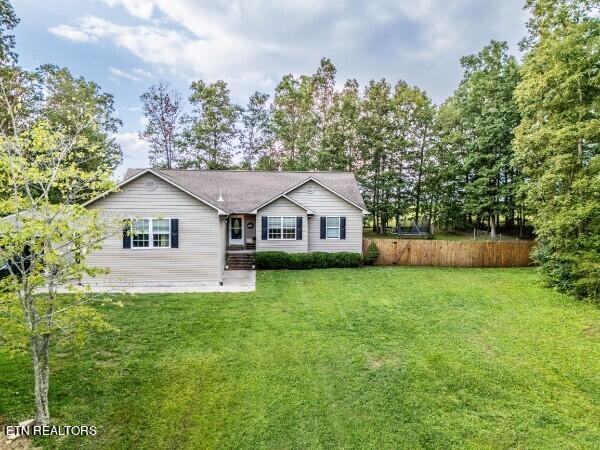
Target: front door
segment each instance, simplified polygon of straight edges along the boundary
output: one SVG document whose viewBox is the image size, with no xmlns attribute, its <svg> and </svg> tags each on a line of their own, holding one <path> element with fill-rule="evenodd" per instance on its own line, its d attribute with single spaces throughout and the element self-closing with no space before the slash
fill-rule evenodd
<svg viewBox="0 0 600 450">
<path fill-rule="evenodd" d="M 229 223 L 229 241 L 230 245 L 244 245 L 243 226 L 243 216 L 230 216 Z"/>
</svg>

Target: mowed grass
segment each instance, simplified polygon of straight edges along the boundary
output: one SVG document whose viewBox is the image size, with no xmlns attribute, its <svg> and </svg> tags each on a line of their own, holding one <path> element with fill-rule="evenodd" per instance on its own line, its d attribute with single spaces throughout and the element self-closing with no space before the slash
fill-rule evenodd
<svg viewBox="0 0 600 450">
<path fill-rule="evenodd" d="M 100 432 L 93 438 L 49 438 L 33 442 L 46 447 L 83 448 L 572 448 L 600 448 L 600 310 L 596 305 L 579 302 L 541 287 L 535 269 L 385 268 L 258 272 L 258 291 L 244 294 L 142 295 L 124 298 L 125 308 L 102 306 L 107 318 L 120 332 L 95 336 L 83 350 L 53 349 L 50 398 L 54 424 L 95 424 Z M 10 422 L 32 417 L 30 366 L 26 359 L 10 360 L 0 353 L 0 416 Z"/>
</svg>

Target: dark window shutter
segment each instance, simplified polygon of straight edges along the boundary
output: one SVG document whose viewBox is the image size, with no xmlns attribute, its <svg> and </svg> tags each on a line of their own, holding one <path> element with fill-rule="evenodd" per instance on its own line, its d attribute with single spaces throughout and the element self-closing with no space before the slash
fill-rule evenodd
<svg viewBox="0 0 600 450">
<path fill-rule="evenodd" d="M 267 240 L 268 232 L 268 227 L 267 223 L 268 219 L 266 216 L 262 216 L 261 218 L 262 226 L 262 240 Z"/>
<path fill-rule="evenodd" d="M 320 239 L 326 239 L 326 217 L 320 217 Z"/>
<path fill-rule="evenodd" d="M 346 240 L 346 217 L 342 217 L 344 216 L 340 217 L 340 239 Z"/>
<path fill-rule="evenodd" d="M 178 233 L 179 232 L 178 227 L 178 219 L 171 219 L 171 248 L 179 248 L 179 244 Z"/>
<path fill-rule="evenodd" d="M 131 247 L 130 223 L 127 220 L 124 224 L 123 229 L 123 248 L 126 249 L 130 249 Z"/>
<path fill-rule="evenodd" d="M 296 219 L 296 240 L 302 240 L 302 216 L 297 216 Z"/>
</svg>

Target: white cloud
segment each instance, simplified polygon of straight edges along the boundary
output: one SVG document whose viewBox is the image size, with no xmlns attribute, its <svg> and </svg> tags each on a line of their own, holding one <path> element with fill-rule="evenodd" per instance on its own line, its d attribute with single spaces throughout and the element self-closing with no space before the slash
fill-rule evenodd
<svg viewBox="0 0 600 450">
<path fill-rule="evenodd" d="M 363 83 L 372 78 L 405 79 L 430 91 L 438 101 L 450 93 L 460 78 L 459 57 L 476 52 L 492 38 L 508 40 L 514 46 L 524 33 L 522 0 L 499 0 L 495 2 L 481 2 L 477 0 L 424 0 L 417 2 L 405 2 L 394 0 L 329 2 L 321 0 L 289 0 L 284 3 L 276 0 L 218 0 L 207 2 L 192 0 L 102 0 L 110 7 L 122 7 L 136 18 L 146 21 L 135 25 L 123 25 L 95 16 L 84 16 L 73 24 L 54 27 L 49 31 L 65 38 L 80 42 L 109 42 L 130 52 L 157 72 L 187 80 L 200 77 L 210 80 L 223 79 L 230 84 L 234 98 L 244 97 L 256 89 L 269 90 L 284 73 L 309 73 L 315 69 L 321 56 L 331 57 L 338 68 L 340 78 L 355 77 Z M 130 79 L 148 77 L 141 68 L 127 72 Z"/>
<path fill-rule="evenodd" d="M 52 33 L 63 38 L 77 42 L 91 42 L 96 40 L 96 37 L 85 32 L 75 27 L 66 25 L 59 25 L 61 26 L 52 27 L 48 30 Z"/>
<path fill-rule="evenodd" d="M 124 132 L 116 135 L 115 138 L 117 142 L 121 147 L 123 151 L 123 163 L 120 167 L 121 169 L 126 168 L 138 168 L 147 167 L 149 162 L 148 159 L 148 153 L 149 145 L 144 141 L 139 138 L 137 133 L 133 132 Z M 122 176 L 122 173 L 118 173 L 117 176 Z"/>
<path fill-rule="evenodd" d="M 117 77 L 123 78 L 131 81 L 138 82 L 142 82 L 142 79 L 138 77 L 120 69 L 111 67 L 110 69 L 110 73 Z"/>
<path fill-rule="evenodd" d="M 137 75 L 148 78 L 154 78 L 154 75 L 151 73 L 140 68 L 135 68 L 131 71 Z"/>
<path fill-rule="evenodd" d="M 111 7 L 119 5 L 123 6 L 130 14 L 136 17 L 143 19 L 150 19 L 152 16 L 154 8 L 153 0 L 103 0 L 104 3 Z"/>
</svg>

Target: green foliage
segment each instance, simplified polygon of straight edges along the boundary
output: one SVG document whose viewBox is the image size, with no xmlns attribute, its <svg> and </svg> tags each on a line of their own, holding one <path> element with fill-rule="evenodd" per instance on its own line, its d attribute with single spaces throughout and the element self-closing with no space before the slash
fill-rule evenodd
<svg viewBox="0 0 600 450">
<path fill-rule="evenodd" d="M 342 252 L 337 252 L 333 253 L 325 252 L 299 253 L 290 253 L 279 251 L 264 251 L 262 252 L 257 252 L 255 262 L 258 269 L 272 270 L 279 269 L 290 269 L 295 270 L 325 268 L 336 268 L 359 267 L 362 265 L 362 257 L 360 253 Z"/>
<path fill-rule="evenodd" d="M 374 218 L 374 227 L 381 235 L 393 218 L 397 224 L 401 216 L 408 216 L 414 207 L 414 218 L 418 220 L 422 212 L 424 200 L 429 203 L 433 201 L 432 192 L 427 191 L 427 178 L 430 172 L 428 167 L 432 162 L 429 154 L 432 142 L 432 127 L 436 109 L 423 91 L 402 81 L 398 82 L 393 89 L 386 80 L 371 81 L 365 90 L 361 106 L 361 115 L 358 123 L 360 158 L 363 162 L 357 173 L 367 205 Z"/>
<path fill-rule="evenodd" d="M 76 286 L 83 275 L 92 276 L 104 270 L 86 266 L 85 259 L 87 254 L 99 248 L 111 221 L 109 217 L 101 217 L 97 211 L 87 209 L 80 204 L 92 196 L 98 196 L 114 186 L 110 178 L 114 165 L 107 153 L 106 129 L 112 127 L 110 113 L 112 98 L 99 99 L 95 85 L 72 79 L 67 71 L 45 68 L 33 77 L 18 77 L 23 71 L 16 68 L 10 72 L 13 76 L 0 78 L 0 102 L 4 107 L 2 115 L 8 125 L 0 129 L 0 262 L 8 263 L 9 275 L 0 279 L 0 344 L 13 353 L 30 352 L 33 366 L 36 420 L 39 425 L 48 425 L 50 418 L 48 403 L 50 363 L 50 343 L 66 337 L 69 343 L 81 344 L 90 331 L 107 329 L 108 325 L 89 303 L 99 298 L 84 296 L 85 290 Z M 28 97 L 27 86 L 18 86 L 18 80 L 41 81 L 41 86 Z M 58 296 L 58 289 L 63 286 L 73 294 L 67 297 Z M 15 92 L 32 101 L 24 106 L 21 96 Z"/>
<path fill-rule="evenodd" d="M 192 114 L 184 117 L 185 128 L 182 139 L 182 146 L 179 157 L 179 164 L 182 168 L 211 169 L 220 169 L 227 168 L 232 162 L 234 151 L 234 141 L 237 135 L 236 124 L 241 112 L 241 108 L 231 102 L 229 89 L 225 81 L 219 80 L 213 83 L 206 84 L 203 80 L 192 82 L 190 89 L 192 90 L 189 100 L 193 108 Z"/>
<path fill-rule="evenodd" d="M 380 254 L 375 242 L 371 242 L 368 247 L 366 253 L 364 257 L 365 264 L 369 265 L 373 265 Z"/>
<path fill-rule="evenodd" d="M 513 92 L 519 80 L 518 66 L 515 58 L 507 54 L 508 48 L 506 42 L 490 41 L 492 42 L 476 55 L 465 56 L 460 61 L 466 72 L 460 86 L 446 106 L 445 114 L 440 123 L 443 135 L 442 144 L 449 150 L 456 152 L 453 160 L 448 161 L 449 165 L 440 169 L 450 169 L 452 176 L 464 181 L 460 188 L 464 190 L 462 204 L 462 214 L 476 216 L 481 220 L 489 221 L 492 233 L 495 237 L 495 226 L 500 215 L 514 218 L 517 187 L 519 183 L 519 174 L 511 164 L 513 157 L 513 129 L 518 125 L 520 118 L 513 96 Z M 448 221 L 454 215 L 451 210 L 446 212 Z"/>
<path fill-rule="evenodd" d="M 522 167 L 526 180 L 523 190 L 540 245 L 537 258 L 549 283 L 559 288 L 583 297 L 599 298 L 598 273 L 600 266 L 600 117 L 600 72 L 597 67 L 600 56 L 600 21 L 591 4 L 585 1 L 562 2 L 545 0 L 528 2 L 533 15 L 530 28 L 529 51 L 525 57 L 522 69 L 522 80 L 516 90 L 516 98 L 523 118 L 516 132 L 516 164 Z"/>
<path fill-rule="evenodd" d="M 247 106 L 242 113 L 241 119 L 242 127 L 240 134 L 240 149 L 244 158 L 243 163 L 245 168 L 251 169 L 258 167 L 262 169 L 271 170 L 276 169 L 275 163 L 272 153 L 271 155 L 272 133 L 270 127 L 271 113 L 268 107 L 268 103 L 269 95 L 257 91 L 250 96 Z"/>
<path fill-rule="evenodd" d="M 97 211 L 88 210 L 77 203 L 79 192 L 83 190 L 97 195 L 112 187 L 109 168 L 100 166 L 95 173 L 85 171 L 70 162 L 69 153 L 78 151 L 79 147 L 94 147 L 83 134 L 76 144 L 72 143 L 70 137 L 56 133 L 49 122 L 41 121 L 15 138 L 5 135 L 0 137 L 0 166 L 5 170 L 0 172 L 0 179 L 6 199 L 0 202 L 0 216 L 12 214 L 10 218 L 0 220 L 0 260 L 8 262 L 11 274 L 0 281 L 0 314 L 2 318 L 0 341 L 14 350 L 27 350 L 30 338 L 56 332 L 81 340 L 82 332 L 88 325 L 92 328 L 103 324 L 93 309 L 77 308 L 85 291 L 74 290 L 71 306 L 57 301 L 56 286 L 70 283 L 84 275 L 92 275 L 104 271 L 85 266 L 85 255 L 100 247 L 109 218 L 101 219 Z M 70 199 L 56 204 L 53 198 Z"/>
<path fill-rule="evenodd" d="M 287 170 L 309 170 L 314 168 L 315 154 L 314 139 L 317 128 L 317 117 L 313 112 L 314 97 L 313 99 L 314 86 L 310 76 L 302 76 L 297 80 L 293 75 L 289 74 L 284 76 L 275 89 L 272 117 L 272 128 L 275 139 L 281 145 L 283 152 L 278 158 L 278 165 Z"/>
<path fill-rule="evenodd" d="M 99 86 L 82 78 L 75 78 L 68 69 L 50 65 L 44 65 L 34 71 L 28 71 L 16 66 L 0 66 L 0 81 L 4 97 L 9 100 L 10 105 L 6 102 L 0 105 L 0 133 L 13 137 L 23 131 L 43 124 L 54 137 L 60 136 L 72 146 L 60 163 L 66 166 L 71 164 L 93 177 L 96 170 L 112 171 L 122 162 L 122 150 L 113 137 L 122 122 L 115 117 L 114 99 L 112 95 L 102 92 Z M 77 193 L 77 201 L 89 200 L 93 189 L 87 190 L 84 185 L 82 191 Z M 56 202 L 64 200 L 57 197 L 59 191 L 52 188 L 52 200 Z M 35 160 L 36 155 L 32 155 L 28 163 L 33 167 L 37 164 Z M 27 159 L 29 153 L 21 155 Z"/>
<path fill-rule="evenodd" d="M 354 78 L 346 81 L 341 92 L 334 92 L 331 108 L 329 112 L 327 126 L 323 126 L 321 147 L 318 156 L 317 167 L 324 169 L 355 172 L 358 168 L 360 159 L 359 146 L 360 136 L 358 128 L 361 110 L 361 100 L 358 83 Z"/>
<path fill-rule="evenodd" d="M 85 137 L 86 145 L 74 149 L 79 159 L 76 163 L 83 171 L 94 172 L 98 166 L 106 166 L 111 170 L 117 169 L 122 160 L 122 151 L 113 136 L 122 124 L 121 120 L 115 117 L 114 99 L 112 95 L 101 91 L 100 86 L 92 81 L 86 81 L 83 77 L 75 78 L 68 69 L 47 64 L 40 67 L 36 72 L 36 76 L 39 80 L 39 89 L 43 90 L 40 111 L 41 117 L 46 118 L 54 129 L 68 136 L 74 137 L 78 135 Z"/>
<path fill-rule="evenodd" d="M 16 16 L 13 8 L 9 0 L 0 0 L 0 64 L 4 64 L 14 62 L 17 60 L 17 56 L 14 51 L 15 43 L 14 35 L 7 33 L 14 29 L 18 24 L 20 20 Z"/>
</svg>

